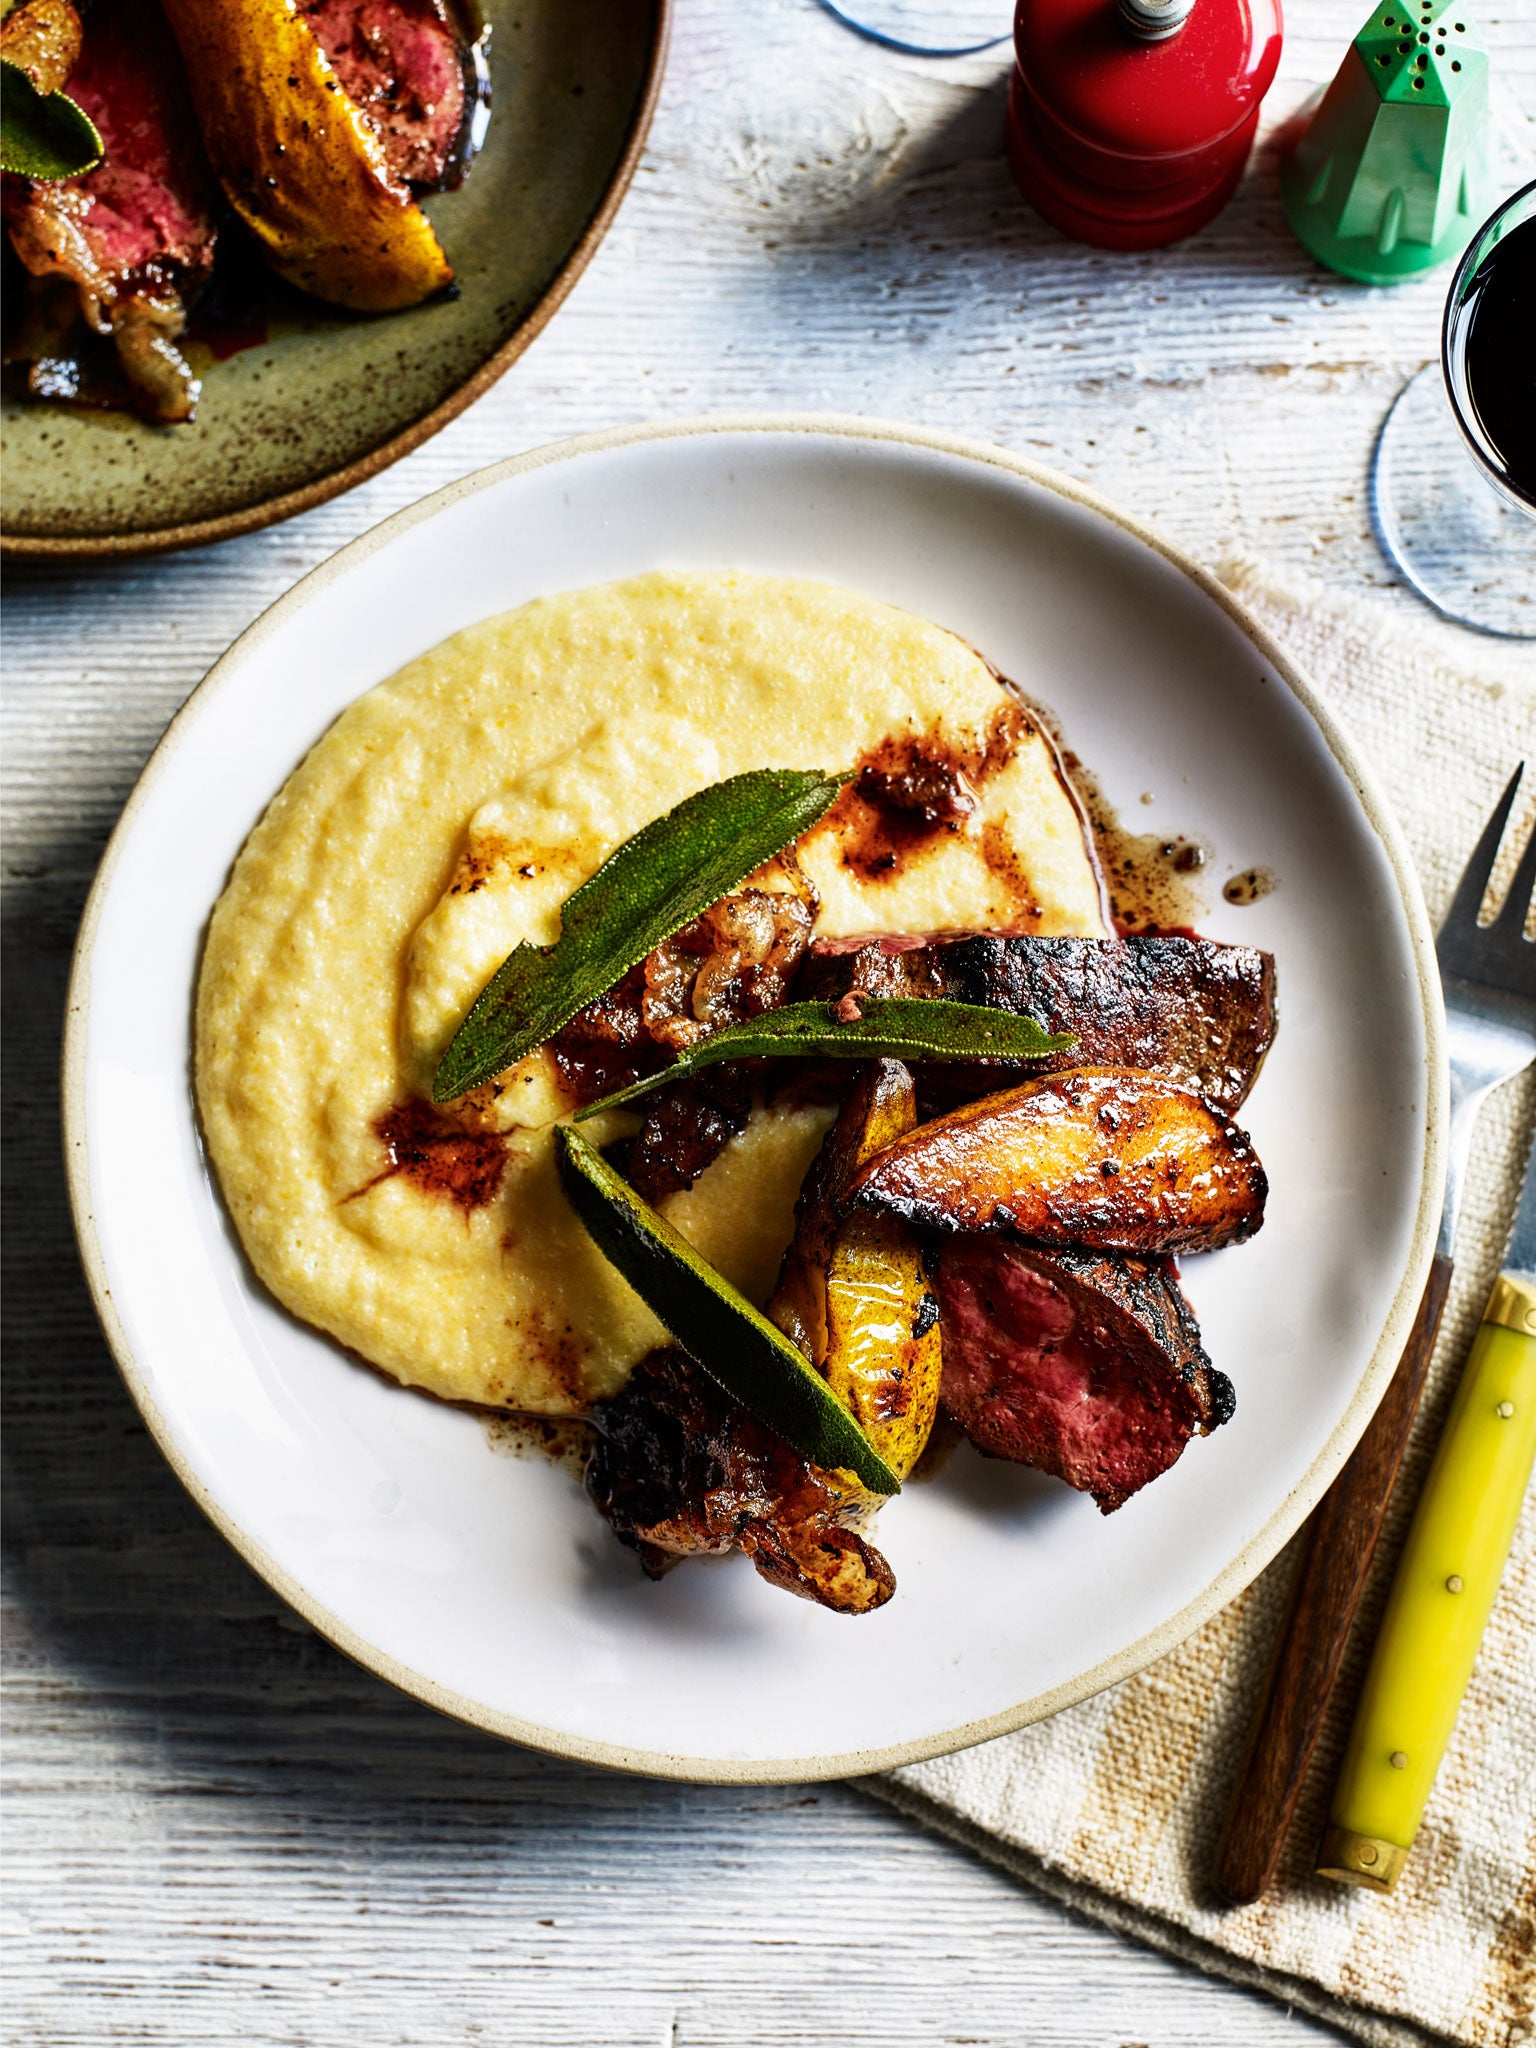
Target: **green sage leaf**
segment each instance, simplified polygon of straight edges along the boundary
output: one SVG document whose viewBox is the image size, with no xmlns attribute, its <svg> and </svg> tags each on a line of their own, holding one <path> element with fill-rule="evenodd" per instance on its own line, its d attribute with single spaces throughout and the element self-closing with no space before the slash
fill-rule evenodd
<svg viewBox="0 0 1536 2048">
<path fill-rule="evenodd" d="M 470 1008 L 436 1070 L 433 1102 L 446 1103 L 494 1077 L 550 1037 L 577 1012 L 605 992 L 654 948 L 812 827 L 830 807 L 851 775 L 771 769 L 740 774 L 691 796 L 623 843 L 563 905 L 561 937 L 549 950 L 523 943 L 509 956 Z"/>
<path fill-rule="evenodd" d="M 887 1495 L 900 1491 L 900 1481 L 841 1402 L 794 1345 L 626 1183 L 578 1131 L 563 1124 L 556 1129 L 558 1171 L 567 1196 L 598 1247 L 683 1348 L 731 1396 L 804 1457 L 826 1470 L 850 1469 L 871 1492 Z"/>
<path fill-rule="evenodd" d="M 838 1022 L 835 1005 L 819 1002 L 791 1004 L 718 1031 L 698 1042 L 669 1066 L 576 1112 L 580 1122 L 721 1061 L 759 1057 L 955 1059 L 1030 1059 L 1069 1049 L 1078 1042 L 1073 1034 L 1049 1034 L 1034 1020 L 983 1006 L 945 1000 L 856 997 L 859 1017 Z"/>
<path fill-rule="evenodd" d="M 8 60 L 0 59 L 0 169 L 36 180 L 57 180 L 80 175 L 102 160 L 103 147 L 99 133 L 82 109 L 63 92 L 39 93 L 23 68 Z"/>
</svg>

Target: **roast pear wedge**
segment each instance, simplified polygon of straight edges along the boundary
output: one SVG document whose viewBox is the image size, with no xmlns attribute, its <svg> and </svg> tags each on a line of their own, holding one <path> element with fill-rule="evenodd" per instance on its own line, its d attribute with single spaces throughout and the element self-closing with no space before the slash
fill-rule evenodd
<svg viewBox="0 0 1536 2048">
<path fill-rule="evenodd" d="M 454 276 L 429 222 L 406 188 L 389 173 L 380 136 L 342 87 L 306 16 L 289 0 L 162 0 L 182 53 L 204 144 L 226 195 L 280 276 L 319 299 L 359 312 L 387 312 L 415 306 L 450 283 Z"/>
<path fill-rule="evenodd" d="M 843 1208 L 848 1187 L 864 1165 L 910 1132 L 916 1124 L 915 1088 L 909 1070 L 896 1059 L 880 1059 L 865 1066 L 810 1170 L 797 1207 L 796 1228 L 766 1313 L 814 1365 L 894 1472 L 905 1479 L 925 1447 L 937 1412 L 941 1371 L 938 1303 L 929 1285 L 920 1243 L 914 1230 L 894 1215 Z"/>
<path fill-rule="evenodd" d="M 1248 1135 L 1205 1098 L 1162 1077 L 1127 1068 L 1084 1066 L 1032 1080 L 925 1123 L 871 1160 L 854 1179 L 849 1200 L 924 1228 L 960 1232 L 1007 1231 L 1040 1244 L 1149 1255 L 1175 1255 L 1215 1249 L 1251 1236 L 1263 1220 L 1267 1179 Z"/>
</svg>

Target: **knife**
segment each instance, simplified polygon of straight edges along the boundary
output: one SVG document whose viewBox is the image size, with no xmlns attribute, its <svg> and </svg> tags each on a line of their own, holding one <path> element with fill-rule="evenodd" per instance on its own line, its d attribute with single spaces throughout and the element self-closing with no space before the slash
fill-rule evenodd
<svg viewBox="0 0 1536 2048">
<path fill-rule="evenodd" d="M 1398 1563 L 1320 1845 L 1317 1869 L 1324 1876 L 1390 1894 L 1406 1862 L 1464 1695 L 1510 1548 L 1536 1453 L 1536 1144 L 1534 1137 L 1508 1252 L 1472 1346 Z"/>
</svg>

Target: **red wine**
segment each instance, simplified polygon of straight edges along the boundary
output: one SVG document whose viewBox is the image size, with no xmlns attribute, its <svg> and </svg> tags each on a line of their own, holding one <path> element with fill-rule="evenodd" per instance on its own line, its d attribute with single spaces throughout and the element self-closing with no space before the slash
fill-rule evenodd
<svg viewBox="0 0 1536 2048">
<path fill-rule="evenodd" d="M 1477 269 L 1468 288 L 1469 313 L 1464 362 L 1468 391 L 1480 426 L 1519 493 L 1536 503 L 1536 220 L 1522 222 L 1496 244 Z"/>
</svg>

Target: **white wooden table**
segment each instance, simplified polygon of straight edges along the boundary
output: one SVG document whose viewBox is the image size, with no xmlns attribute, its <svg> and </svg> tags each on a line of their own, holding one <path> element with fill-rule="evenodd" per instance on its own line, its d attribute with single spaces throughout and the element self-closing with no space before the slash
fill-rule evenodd
<svg viewBox="0 0 1536 2048">
<path fill-rule="evenodd" d="M 517 1751 L 436 1717 L 353 1668 L 289 1614 L 204 1524 L 154 1452 L 112 1370 L 76 1266 L 58 1164 L 55 1069 L 68 948 L 101 844 L 162 726 L 227 642 L 298 576 L 386 513 L 491 458 L 604 423 L 746 407 L 825 408 L 916 420 L 994 439 L 1090 480 L 1210 563 L 1235 550 L 1374 599 L 1486 671 L 1531 658 L 1438 625 L 1393 583 L 1370 538 L 1364 488 L 1372 435 L 1400 382 L 1434 354 L 1444 279 L 1368 293 L 1316 270 L 1285 233 L 1265 152 L 1224 218 L 1188 246 L 1147 256 L 1111 258 L 1058 240 L 1017 202 L 999 152 L 1005 53 L 943 64 L 900 59 L 853 39 L 805 0 L 680 0 L 670 71 L 648 153 L 619 222 L 565 309 L 506 380 L 436 441 L 360 491 L 277 530 L 179 559 L 9 578 L 6 917 L 9 1335 L 4 1451 L 7 1594 L 7 2041 L 52 2048 L 118 2043 L 557 2048 L 935 2043 L 1040 2048 L 1247 2048 L 1334 2038 L 1324 2029 L 1085 1925 L 847 1788 L 708 1790 L 621 1780 Z M 1334 70 L 1363 5 L 1297 0 L 1269 127 Z M 1484 0 L 1477 9 L 1515 115 L 1536 105 L 1536 5 Z"/>
</svg>

